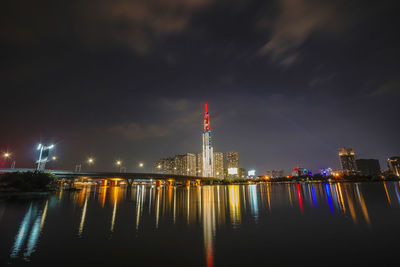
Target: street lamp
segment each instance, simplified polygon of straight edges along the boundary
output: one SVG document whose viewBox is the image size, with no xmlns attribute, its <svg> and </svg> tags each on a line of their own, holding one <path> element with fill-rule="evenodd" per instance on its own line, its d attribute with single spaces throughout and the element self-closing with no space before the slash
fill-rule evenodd
<svg viewBox="0 0 400 267">
<path fill-rule="evenodd" d="M 8 152 L 4 152 L 3 154 L 3 158 L 6 160 L 11 159 L 12 154 L 11 153 L 7 151 Z M 14 169 L 15 167 L 15 160 L 13 160 L 11 164 L 11 169 Z"/>
<path fill-rule="evenodd" d="M 52 144 L 49 146 L 45 146 L 41 144 L 40 143 L 36 149 L 40 151 L 38 160 L 36 163 L 38 164 L 37 169 L 39 171 L 44 171 L 46 163 L 49 161 L 49 154 L 51 149 L 54 148 L 54 144 Z"/>
<path fill-rule="evenodd" d="M 57 160 L 57 158 L 58 157 L 54 156 L 52 158 L 53 161 Z"/>
<path fill-rule="evenodd" d="M 88 164 L 92 165 L 94 162 L 94 158 L 90 157 L 89 156 L 87 163 L 88 161 Z"/>
<path fill-rule="evenodd" d="M 122 162 L 119 160 L 117 160 L 116 163 L 117 166 L 121 166 Z"/>
<path fill-rule="evenodd" d="M 140 166 L 142 168 L 144 165 L 141 161 L 139 164 L 139 168 Z"/>
</svg>

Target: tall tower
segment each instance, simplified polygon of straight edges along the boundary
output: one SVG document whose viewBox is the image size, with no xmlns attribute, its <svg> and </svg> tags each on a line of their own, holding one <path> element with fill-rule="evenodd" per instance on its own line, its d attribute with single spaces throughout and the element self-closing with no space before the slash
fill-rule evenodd
<svg viewBox="0 0 400 267">
<path fill-rule="evenodd" d="M 202 176 L 205 177 L 213 177 L 213 148 L 211 144 L 211 132 L 209 116 L 207 103 L 205 103 L 205 110 L 203 126 L 202 141 L 203 141 L 202 160 Z"/>
<path fill-rule="evenodd" d="M 339 151 L 338 149 L 341 166 L 343 173 L 347 174 L 348 175 L 356 174 L 358 170 L 357 167 L 355 157 L 355 153 L 353 149 L 344 147 L 345 148 L 340 148 Z"/>
</svg>

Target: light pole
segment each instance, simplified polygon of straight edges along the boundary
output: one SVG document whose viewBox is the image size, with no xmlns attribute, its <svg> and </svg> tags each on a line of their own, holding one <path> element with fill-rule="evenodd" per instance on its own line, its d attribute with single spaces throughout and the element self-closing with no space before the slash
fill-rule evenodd
<svg viewBox="0 0 400 267">
<path fill-rule="evenodd" d="M 4 152 L 3 154 L 3 158 L 6 160 L 4 161 L 11 159 L 12 154 L 11 153 L 7 151 L 8 152 Z M 15 160 L 13 160 L 11 164 L 11 167 L 9 168 L 14 169 L 15 167 Z"/>
<path fill-rule="evenodd" d="M 143 162 L 139 162 L 138 166 L 139 168 L 140 170 L 141 168 L 141 172 L 144 166 L 144 163 Z"/>
<path fill-rule="evenodd" d="M 116 165 L 119 169 L 119 171 L 121 174 L 123 169 L 127 170 L 123 167 L 122 166 L 122 161 L 121 160 L 117 160 L 115 164 L 116 164 Z"/>
<path fill-rule="evenodd" d="M 48 161 L 50 150 L 55 147 L 54 146 L 53 144 L 49 146 L 45 146 L 41 144 L 39 144 L 37 148 L 37 150 L 41 151 L 39 153 L 39 158 L 37 162 L 36 163 L 38 164 L 37 169 L 39 171 L 43 171 L 45 170 L 45 166 Z"/>
<path fill-rule="evenodd" d="M 89 157 L 87 161 L 88 165 L 91 166 L 94 164 L 95 159 L 93 157 Z"/>
</svg>

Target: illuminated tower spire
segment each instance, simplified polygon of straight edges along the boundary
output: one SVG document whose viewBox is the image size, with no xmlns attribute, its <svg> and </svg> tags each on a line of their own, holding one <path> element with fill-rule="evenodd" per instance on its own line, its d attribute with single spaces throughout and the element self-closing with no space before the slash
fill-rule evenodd
<svg viewBox="0 0 400 267">
<path fill-rule="evenodd" d="M 210 124 L 208 110 L 208 105 L 209 104 L 205 103 L 205 108 L 204 123 L 203 129 L 204 131 L 208 131 L 212 129 L 210 129 Z"/>
<path fill-rule="evenodd" d="M 203 142 L 202 159 L 202 171 L 203 177 L 213 177 L 213 148 L 211 144 L 211 135 L 210 120 L 208 112 L 208 106 L 206 102 L 205 105 L 205 110 L 203 126 L 203 131 L 202 138 Z"/>
</svg>

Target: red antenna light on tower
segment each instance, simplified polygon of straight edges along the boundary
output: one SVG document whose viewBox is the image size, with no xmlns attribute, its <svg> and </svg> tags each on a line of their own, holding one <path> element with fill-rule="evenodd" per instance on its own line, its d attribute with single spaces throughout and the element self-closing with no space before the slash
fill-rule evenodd
<svg viewBox="0 0 400 267">
<path fill-rule="evenodd" d="M 207 103 L 205 103 L 205 107 L 204 122 L 204 130 L 206 131 L 210 130 L 209 120 L 208 107 Z"/>
</svg>

